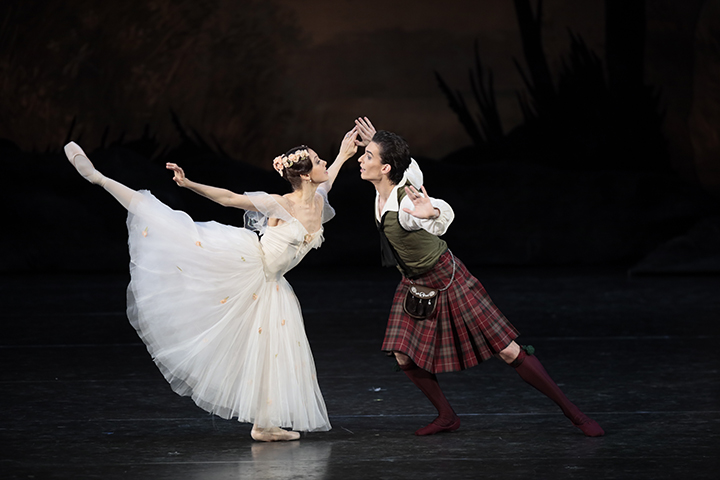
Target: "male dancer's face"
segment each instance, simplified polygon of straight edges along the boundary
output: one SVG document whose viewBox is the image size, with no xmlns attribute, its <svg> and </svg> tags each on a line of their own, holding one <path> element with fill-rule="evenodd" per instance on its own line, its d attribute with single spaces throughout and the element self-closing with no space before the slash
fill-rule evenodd
<svg viewBox="0 0 720 480">
<path fill-rule="evenodd" d="M 382 163 L 380 155 L 380 146 L 374 142 L 370 142 L 365 148 L 365 152 L 358 160 L 360 167 L 361 178 L 372 183 L 380 182 L 385 174 L 389 171 L 390 166 Z"/>
</svg>

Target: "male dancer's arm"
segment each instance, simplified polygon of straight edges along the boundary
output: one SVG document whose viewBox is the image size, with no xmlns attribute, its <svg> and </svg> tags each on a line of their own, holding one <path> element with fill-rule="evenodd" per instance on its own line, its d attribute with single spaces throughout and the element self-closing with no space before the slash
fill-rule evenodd
<svg viewBox="0 0 720 480">
<path fill-rule="evenodd" d="M 399 221 L 402 227 L 408 230 L 416 230 L 423 229 L 432 234 L 438 236 L 444 235 L 454 218 L 454 212 L 450 205 L 443 200 L 430 197 L 427 193 L 424 186 L 421 187 L 422 193 L 418 192 L 413 186 L 405 187 L 406 192 L 406 196 L 401 203 L 399 214 Z"/>
<path fill-rule="evenodd" d="M 444 234 L 454 218 L 454 212 L 448 203 L 440 199 L 435 199 L 428 196 L 424 186 L 421 187 L 424 197 L 413 186 L 406 187 L 406 196 L 403 200 L 398 213 L 400 224 L 407 230 L 416 230 L 423 229 L 434 235 L 439 236 Z M 354 142 L 359 146 L 366 146 L 371 142 L 376 130 L 369 118 L 365 117 L 360 117 L 355 120 L 357 133 L 360 138 Z"/>
<path fill-rule="evenodd" d="M 371 122 L 367 117 L 359 117 L 355 122 L 358 135 L 360 138 L 355 140 L 356 145 L 365 147 L 371 142 L 373 137 L 376 132 L 375 128 Z"/>
</svg>

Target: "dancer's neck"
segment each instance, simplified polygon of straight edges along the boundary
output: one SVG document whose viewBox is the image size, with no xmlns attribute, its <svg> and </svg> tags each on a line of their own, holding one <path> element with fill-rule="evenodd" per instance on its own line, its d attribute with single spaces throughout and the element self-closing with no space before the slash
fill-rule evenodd
<svg viewBox="0 0 720 480">
<path fill-rule="evenodd" d="M 379 196 L 382 200 L 383 203 L 385 203 L 389 197 L 392 191 L 396 185 L 389 181 L 388 177 L 382 177 L 382 179 L 378 181 L 373 183 Z"/>
<path fill-rule="evenodd" d="M 304 205 L 310 205 L 314 204 L 315 200 L 315 196 L 317 189 L 319 185 L 313 182 L 303 182 L 301 188 L 294 190 L 290 195 L 296 203 Z"/>
</svg>

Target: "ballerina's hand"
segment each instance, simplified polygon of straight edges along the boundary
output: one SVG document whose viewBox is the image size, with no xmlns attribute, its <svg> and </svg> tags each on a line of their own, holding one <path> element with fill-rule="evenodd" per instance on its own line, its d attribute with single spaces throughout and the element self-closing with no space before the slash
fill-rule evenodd
<svg viewBox="0 0 720 480">
<path fill-rule="evenodd" d="M 174 173 L 173 179 L 177 185 L 183 187 L 187 179 L 186 178 L 183 169 L 174 163 L 166 163 L 166 168 L 173 171 Z"/>
<path fill-rule="evenodd" d="M 355 143 L 359 146 L 367 146 L 371 141 L 376 132 L 375 128 L 371 122 L 367 117 L 360 117 L 355 120 L 357 130 L 361 140 L 355 140 Z"/>
<path fill-rule="evenodd" d="M 339 157 L 344 160 L 346 160 L 353 156 L 357 151 L 358 146 L 356 142 L 358 134 L 357 127 L 353 127 L 353 129 L 346 133 L 342 140 L 338 156 Z"/>
<path fill-rule="evenodd" d="M 407 197 L 411 200 L 414 206 L 413 211 L 407 208 L 403 208 L 404 211 L 418 218 L 425 219 L 434 219 L 439 216 L 439 212 L 432 204 L 424 186 L 421 186 L 423 196 L 412 186 L 406 187 L 405 188 Z"/>
</svg>

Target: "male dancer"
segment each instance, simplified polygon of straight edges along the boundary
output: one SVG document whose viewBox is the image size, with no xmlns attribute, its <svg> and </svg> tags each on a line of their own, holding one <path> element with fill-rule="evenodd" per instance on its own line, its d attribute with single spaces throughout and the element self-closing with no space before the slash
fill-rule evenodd
<svg viewBox="0 0 720 480">
<path fill-rule="evenodd" d="M 444 234 L 455 216 L 451 208 L 445 201 L 429 197 L 422 183 L 422 172 L 411 157 L 408 144 L 398 135 L 384 131 L 376 131 L 368 118 L 359 118 L 356 122 L 360 138 L 356 143 L 365 147 L 365 152 L 359 159 L 361 178 L 372 183 L 376 187 L 375 216 L 381 239 L 383 266 L 397 266 L 404 275 L 395 293 L 382 350 L 393 352 L 401 369 L 428 398 L 438 411 L 438 417 L 428 425 L 416 431 L 415 435 L 427 435 L 459 429 L 460 421 L 439 386 L 435 373 L 464 370 L 496 355 L 514 368 L 521 378 L 554 401 L 568 418 L 587 436 L 603 436 L 603 429 L 571 403 L 547 373 L 532 351 L 527 352 L 514 341 L 519 333 L 493 303 L 480 283 L 452 253 L 440 236 Z M 407 314 L 403 305 L 408 291 L 413 285 L 431 287 L 437 290 L 435 311 L 425 319 L 416 319 Z"/>
</svg>

